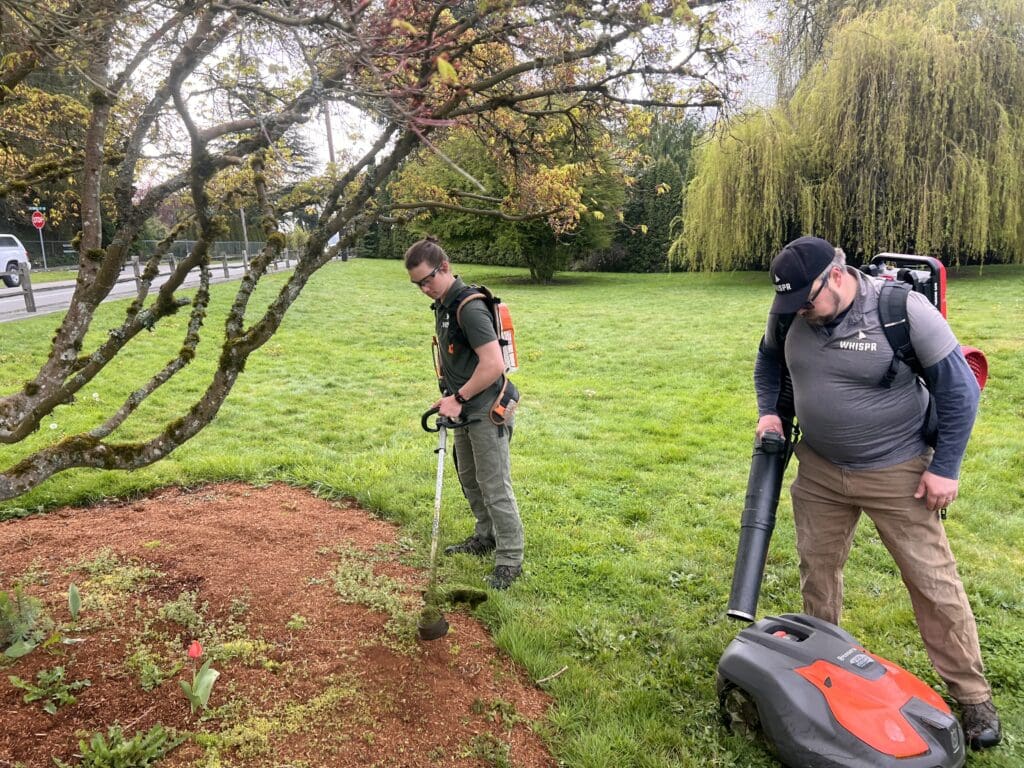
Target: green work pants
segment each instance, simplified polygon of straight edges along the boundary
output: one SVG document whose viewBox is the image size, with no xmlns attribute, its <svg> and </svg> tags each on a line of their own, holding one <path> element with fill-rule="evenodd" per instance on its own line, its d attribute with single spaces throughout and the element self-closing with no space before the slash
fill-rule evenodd
<svg viewBox="0 0 1024 768">
<path fill-rule="evenodd" d="M 498 428 L 485 415 L 482 419 L 465 427 L 454 430 L 456 461 L 460 483 L 476 520 L 475 533 L 480 540 L 495 542 L 495 565 L 519 566 L 522 562 L 524 545 L 523 528 L 511 482 L 511 468 L 509 446 L 512 434 L 513 422 Z"/>
</svg>

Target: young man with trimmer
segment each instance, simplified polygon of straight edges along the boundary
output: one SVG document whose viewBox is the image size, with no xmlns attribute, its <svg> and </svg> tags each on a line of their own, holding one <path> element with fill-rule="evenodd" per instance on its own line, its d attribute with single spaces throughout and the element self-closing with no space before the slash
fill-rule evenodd
<svg viewBox="0 0 1024 768">
<path fill-rule="evenodd" d="M 805 614 L 838 624 L 843 600 L 843 571 L 861 512 L 870 517 L 907 585 L 919 629 L 932 663 L 959 704 L 965 738 L 975 750 L 995 746 L 1001 739 L 1000 723 L 984 673 L 975 619 L 960 579 L 941 519 L 947 506 L 957 498 L 960 466 L 976 415 L 980 388 L 947 321 L 925 297 L 912 291 L 907 298 L 907 317 L 913 349 L 922 367 L 927 389 L 908 365 L 896 359 L 895 376 L 886 376 L 895 356 L 881 325 L 877 308 L 881 282 L 845 265 L 844 253 L 819 237 L 802 237 L 786 245 L 772 262 L 770 273 L 776 292 L 771 315 L 793 319 L 780 349 L 762 339 L 754 369 L 759 415 L 757 434 L 784 431 L 777 407 L 785 365 L 792 383 L 793 403 L 802 438 L 794 448 L 800 467 L 791 488 Z M 925 430 L 931 396 L 937 415 L 937 432 Z"/>
<path fill-rule="evenodd" d="M 447 255 L 434 238 L 428 237 L 412 245 L 403 257 L 411 282 L 433 301 L 432 308 L 435 314 L 436 356 L 443 395 L 434 405 L 441 415 L 455 421 L 465 420 L 473 422 L 454 431 L 454 455 L 460 483 L 476 520 L 475 532 L 463 542 L 445 548 L 445 554 L 495 555 L 495 569 L 486 582 L 495 589 L 507 589 L 521 574 L 524 544 L 523 528 L 512 487 L 509 445 L 514 426 L 514 410 L 520 396 L 505 375 L 505 363 L 490 311 L 484 302 L 467 298 L 474 292 L 453 272 Z"/>
</svg>

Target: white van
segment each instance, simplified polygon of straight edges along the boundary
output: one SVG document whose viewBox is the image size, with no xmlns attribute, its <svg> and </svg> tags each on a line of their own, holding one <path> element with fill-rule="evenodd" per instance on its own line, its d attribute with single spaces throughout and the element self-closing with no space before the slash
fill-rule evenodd
<svg viewBox="0 0 1024 768">
<path fill-rule="evenodd" d="M 11 234 L 0 234 L 0 268 L 2 272 L 0 278 L 9 287 L 18 287 L 21 281 L 19 269 L 19 264 L 24 264 L 26 269 L 30 268 L 28 253 L 19 239 Z"/>
</svg>

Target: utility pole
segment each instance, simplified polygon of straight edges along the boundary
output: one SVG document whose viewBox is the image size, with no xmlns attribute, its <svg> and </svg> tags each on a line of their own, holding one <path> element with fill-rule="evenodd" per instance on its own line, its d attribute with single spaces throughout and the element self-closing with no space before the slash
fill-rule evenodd
<svg viewBox="0 0 1024 768">
<path fill-rule="evenodd" d="M 335 152 L 334 148 L 332 127 L 331 123 L 329 103 L 323 103 L 323 111 L 325 122 L 325 126 L 328 149 L 329 161 L 332 165 L 336 163 Z"/>
<path fill-rule="evenodd" d="M 240 207 L 239 210 L 241 219 L 243 239 L 244 248 L 243 255 L 243 262 L 244 272 L 247 274 L 249 270 L 249 255 L 248 251 L 249 245 L 247 235 L 246 219 L 245 217 L 244 208 Z"/>
</svg>

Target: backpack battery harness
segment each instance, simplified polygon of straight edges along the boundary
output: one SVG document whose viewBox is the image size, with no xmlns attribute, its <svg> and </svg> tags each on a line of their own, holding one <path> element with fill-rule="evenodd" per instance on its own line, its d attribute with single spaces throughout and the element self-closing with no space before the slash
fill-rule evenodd
<svg viewBox="0 0 1024 768">
<path fill-rule="evenodd" d="M 520 398 L 519 390 L 508 378 L 507 374 L 515 372 L 518 368 L 518 358 L 515 340 L 515 333 L 510 311 L 506 305 L 486 287 L 481 285 L 470 285 L 465 287 L 456 298 L 454 318 L 457 332 L 464 342 L 468 344 L 462 329 L 461 318 L 463 309 L 470 301 L 481 300 L 486 306 L 499 343 L 504 364 L 504 373 L 501 379 L 501 388 L 490 409 L 489 416 L 491 421 L 500 427 L 504 425 L 514 414 Z M 438 340 L 435 335 L 433 339 L 433 357 L 435 369 L 442 392 L 447 393 L 450 389 L 445 382 Z M 464 405 L 469 401 L 456 390 L 453 394 L 457 402 Z M 450 343 L 448 350 L 448 354 L 454 354 L 455 343 Z"/>
</svg>

